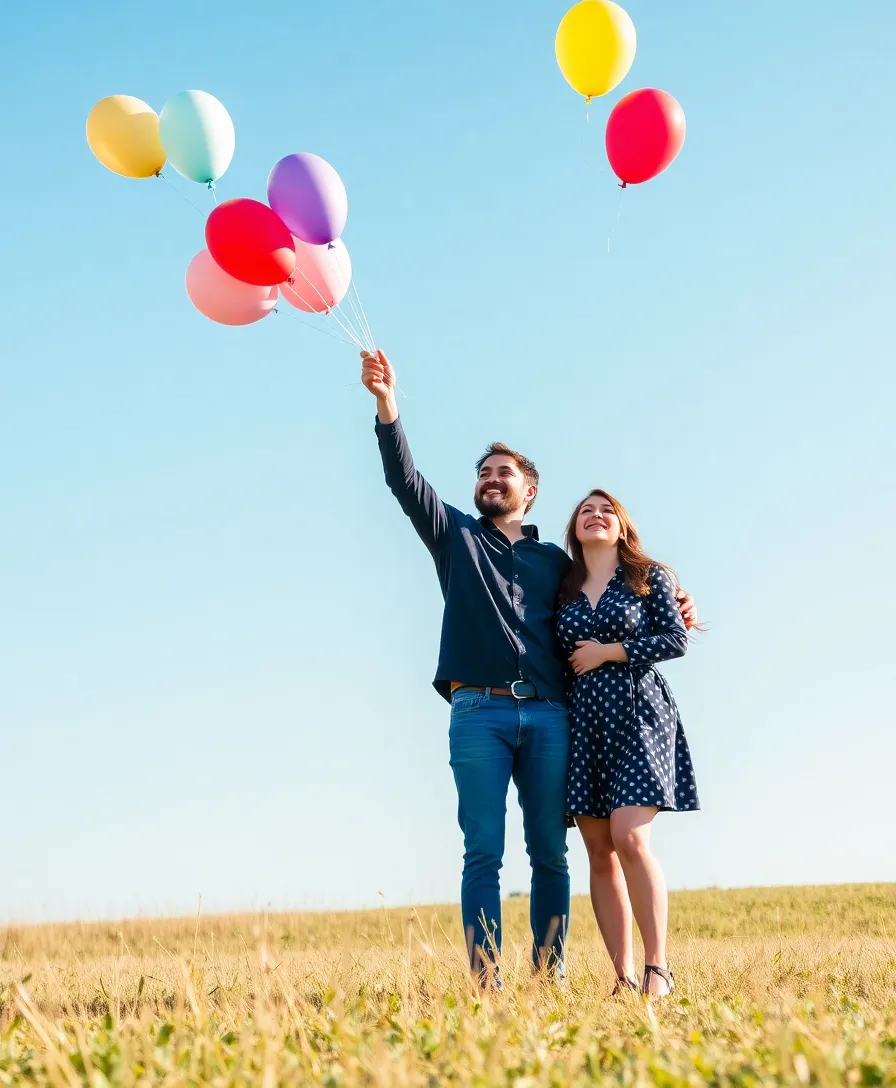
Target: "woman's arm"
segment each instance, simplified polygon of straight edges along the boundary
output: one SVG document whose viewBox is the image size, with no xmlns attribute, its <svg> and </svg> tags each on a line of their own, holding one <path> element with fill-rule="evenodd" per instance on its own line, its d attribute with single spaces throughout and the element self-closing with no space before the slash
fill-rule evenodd
<svg viewBox="0 0 896 1088">
<path fill-rule="evenodd" d="M 650 630 L 650 634 L 645 637 L 628 639 L 621 644 L 631 665 L 649 665 L 685 656 L 688 644 L 687 633 L 676 596 L 676 589 L 669 575 L 662 568 L 652 567 L 649 576 L 651 592 L 645 601 Z"/>
<path fill-rule="evenodd" d="M 570 656 L 570 663 L 577 676 L 610 663 L 626 663 L 636 666 L 645 666 L 684 656 L 687 650 L 687 633 L 676 596 L 676 590 L 669 575 L 659 567 L 653 567 L 650 573 L 651 594 L 644 599 L 651 633 L 641 638 L 626 639 L 622 642 L 604 644 L 592 641 L 578 642 L 576 651 Z"/>
</svg>

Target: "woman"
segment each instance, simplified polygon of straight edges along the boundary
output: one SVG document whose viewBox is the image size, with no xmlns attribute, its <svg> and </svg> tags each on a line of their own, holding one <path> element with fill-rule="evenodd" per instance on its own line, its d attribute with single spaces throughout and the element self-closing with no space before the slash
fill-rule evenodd
<svg viewBox="0 0 896 1088">
<path fill-rule="evenodd" d="M 635 527 L 622 505 L 605 491 L 593 490 L 577 507 L 567 527 L 566 544 L 573 562 L 560 591 L 557 626 L 574 675 L 570 697 L 571 747 L 566 809 L 581 831 L 590 860 L 590 890 L 595 916 L 618 977 L 614 993 L 629 989 L 657 997 L 672 992 L 675 983 L 666 958 L 668 899 L 663 874 L 650 849 L 650 826 L 658 811 L 691 811 L 700 808 L 691 761 L 674 698 L 655 664 L 685 654 L 688 636 L 676 601 L 672 572 L 644 555 Z M 640 988 L 634 974 L 632 915 L 636 920 L 644 943 L 645 967 Z"/>
</svg>

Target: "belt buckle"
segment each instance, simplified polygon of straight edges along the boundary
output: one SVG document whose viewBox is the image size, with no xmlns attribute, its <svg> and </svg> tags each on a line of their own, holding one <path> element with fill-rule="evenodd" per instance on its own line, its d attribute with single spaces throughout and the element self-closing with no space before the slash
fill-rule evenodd
<svg viewBox="0 0 896 1088">
<path fill-rule="evenodd" d="M 517 685 L 528 685 L 534 688 L 531 682 L 520 679 L 515 681 L 511 682 L 510 687 L 511 695 L 519 701 L 522 701 L 534 697 L 534 695 L 519 695 L 516 690 Z"/>
</svg>

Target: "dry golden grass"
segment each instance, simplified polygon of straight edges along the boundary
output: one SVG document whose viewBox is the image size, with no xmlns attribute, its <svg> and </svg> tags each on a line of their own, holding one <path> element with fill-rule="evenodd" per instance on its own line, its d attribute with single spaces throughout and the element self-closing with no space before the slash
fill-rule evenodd
<svg viewBox="0 0 896 1088">
<path fill-rule="evenodd" d="M 460 948 L 457 909 L 207 918 L 0 929 L 0 1084 L 181 1084 L 472 1085 L 697 1084 L 896 1084 L 896 884 L 679 893 L 673 896 L 671 956 L 679 985 L 674 997 L 652 1008 L 636 997 L 608 1000 L 612 979 L 586 900 L 574 902 L 568 982 L 560 988 L 533 978 L 528 963 L 527 900 L 506 903 L 505 992 L 491 999 L 472 993 Z"/>
</svg>

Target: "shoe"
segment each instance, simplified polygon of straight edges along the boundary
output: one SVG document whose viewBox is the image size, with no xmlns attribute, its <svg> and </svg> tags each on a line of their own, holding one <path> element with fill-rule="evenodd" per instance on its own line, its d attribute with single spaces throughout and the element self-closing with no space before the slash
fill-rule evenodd
<svg viewBox="0 0 896 1088">
<path fill-rule="evenodd" d="M 659 999 L 670 996 L 675 988 L 674 976 L 670 970 L 653 965 L 645 965 L 641 993 L 652 999 Z M 666 994 L 651 994 L 649 987 L 652 973 L 666 982 L 668 988 Z"/>
<path fill-rule="evenodd" d="M 636 980 L 625 976 L 619 976 L 616 980 L 611 996 L 615 997 L 627 992 L 639 993 L 640 989 Z"/>
<path fill-rule="evenodd" d="M 499 992 L 503 990 L 503 985 L 499 965 L 492 964 L 487 967 L 482 967 L 479 972 L 478 977 L 479 989 L 484 992 Z"/>
<path fill-rule="evenodd" d="M 568 980 L 566 967 L 563 960 L 558 959 L 550 971 L 549 977 L 551 982 L 555 985 L 562 988 L 566 986 Z"/>
<path fill-rule="evenodd" d="M 544 979 L 558 986 L 564 986 L 567 981 L 567 970 L 564 961 L 556 951 L 552 950 L 546 954 L 538 955 L 533 951 L 532 971 L 533 975 Z"/>
</svg>

